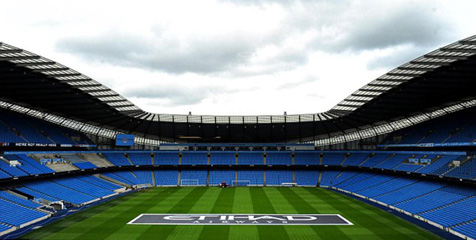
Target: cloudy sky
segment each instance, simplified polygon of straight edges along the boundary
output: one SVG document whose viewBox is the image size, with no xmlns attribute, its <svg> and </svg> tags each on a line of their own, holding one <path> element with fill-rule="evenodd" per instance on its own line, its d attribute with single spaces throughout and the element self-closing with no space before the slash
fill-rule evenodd
<svg viewBox="0 0 476 240">
<path fill-rule="evenodd" d="M 2 1 L 0 8 L 0 41 L 28 50 L 54 60 L 85 74 L 118 92 L 143 109 L 154 113 L 205 114 L 226 115 L 281 114 L 314 113 L 328 110 L 355 90 L 388 71 L 434 49 L 476 34 L 474 9 L 476 9 L 476 1 L 444 0 L 393 1 L 389 0 L 318 0 L 314 1 L 268 0 L 132 1 L 15 1 Z"/>
</svg>

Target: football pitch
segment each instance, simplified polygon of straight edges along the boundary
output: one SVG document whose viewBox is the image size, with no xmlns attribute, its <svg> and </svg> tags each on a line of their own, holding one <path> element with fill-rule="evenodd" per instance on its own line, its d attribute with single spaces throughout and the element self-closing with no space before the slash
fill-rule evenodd
<svg viewBox="0 0 476 240">
<path fill-rule="evenodd" d="M 362 239 L 366 240 L 375 239 L 382 239 L 386 240 L 395 239 L 442 239 L 437 236 L 391 214 L 347 196 L 326 189 L 314 188 L 254 187 L 243 187 L 224 189 L 213 187 L 184 187 L 180 188 L 153 188 L 130 194 L 96 206 L 47 225 L 21 237 L 23 239 L 108 239 L 112 240 L 125 239 L 184 239 L 188 240 L 201 239 L 300 239 Z M 354 225 L 234 225 L 230 226 L 226 225 L 133 225 L 127 223 L 144 213 L 189 213 L 204 214 L 208 213 L 227 214 L 339 214 Z"/>
</svg>

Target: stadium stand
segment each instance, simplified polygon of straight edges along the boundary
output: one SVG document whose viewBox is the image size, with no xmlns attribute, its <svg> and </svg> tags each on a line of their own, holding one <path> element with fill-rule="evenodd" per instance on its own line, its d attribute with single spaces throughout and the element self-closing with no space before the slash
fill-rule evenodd
<svg viewBox="0 0 476 240">
<path fill-rule="evenodd" d="M 37 76 L 42 69 L 29 70 L 26 66 L 35 62 L 14 62 L 9 56 L 1 58 L 0 78 L 5 81 L 15 70 L 28 80 L 42 79 L 35 86 L 50 91 L 50 86 L 65 87 L 62 91 L 75 101 L 67 108 L 56 108 L 54 95 L 31 94 L 31 89 L 20 89 L 24 84 L 16 84 L 14 94 L 20 96 L 2 96 L 0 107 L 0 184 L 0 234 L 50 216 L 44 209 L 48 204 L 60 202 L 78 208 L 131 189 L 155 186 L 214 186 L 224 181 L 233 186 L 281 186 L 289 182 L 298 186 L 313 186 L 328 187 L 370 200 L 472 238 L 476 239 L 476 191 L 473 186 L 476 179 L 476 162 L 474 158 L 474 144 L 476 140 L 476 104 L 473 90 L 456 82 L 472 83 L 474 72 L 474 55 L 465 60 L 463 54 L 473 54 L 476 40 L 473 36 L 468 52 L 462 48 L 454 49 L 459 55 L 450 54 L 451 50 L 439 51 L 429 57 L 434 60 L 425 63 L 421 58 L 404 65 L 406 69 L 425 68 L 420 70 L 397 69 L 372 83 L 392 85 L 390 95 L 369 85 L 358 91 L 359 99 L 354 94 L 327 113 L 293 116 L 275 116 L 237 117 L 232 124 L 231 117 L 205 116 L 205 120 L 195 116 L 158 115 L 146 113 L 103 85 L 94 94 L 83 92 L 73 84 L 56 84 L 66 79 L 58 79 L 54 76 Z M 140 133 L 137 146 L 116 148 L 112 139 L 119 132 Z M 431 69 L 428 65 L 436 68 L 422 80 L 409 75 L 422 75 Z M 218 145 L 198 146 L 205 139 L 212 139 Z M 78 86 L 91 80 L 78 73 Z M 0 55 L 16 53 L 20 50 L 2 49 Z M 182 141 L 186 148 L 174 148 L 174 141 Z M 102 146 L 88 150 L 81 144 L 95 146 L 95 142 Z M 451 66 L 452 61 L 462 61 L 464 65 Z M 426 95 L 427 86 L 431 86 L 434 93 Z M 313 143 L 291 145 L 281 144 L 290 142 Z M 450 66 L 437 65 L 439 59 Z M 277 144 L 258 144 L 268 140 Z M 115 103 L 127 108 L 123 109 L 115 108 Z M 240 144 L 230 146 L 226 140 Z M 37 56 L 29 56 L 33 59 L 46 60 Z M 58 125 L 45 121 L 52 118 Z M 392 84 L 404 80 L 408 84 Z M 21 51 L 23 58 L 30 53 Z M 357 101 L 363 105 L 352 107 Z M 406 71 L 422 71 L 415 74 Z M 2 88 L 10 89 L 7 83 Z M 251 143 L 239 142 L 248 139 Z"/>
<path fill-rule="evenodd" d="M 0 169 L 0 179 L 5 178 L 3 179 L 9 178 L 13 177 L 12 176 L 8 174 L 7 173 Z"/>
<path fill-rule="evenodd" d="M 374 188 L 372 192 L 368 192 L 366 195 L 377 200 L 388 203 L 393 205 L 404 202 L 417 197 L 437 190 L 445 186 L 446 185 L 438 183 L 432 182 L 417 182 L 410 180 L 407 182 L 404 181 L 402 184 L 396 185 L 387 184 Z"/>
<path fill-rule="evenodd" d="M 33 209 L 40 207 L 41 205 L 32 201 L 29 201 L 27 200 L 14 195 L 6 192 L 4 191 L 0 191 L 0 199 L 14 203 L 22 206 L 25 207 Z"/>
<path fill-rule="evenodd" d="M 266 185 L 269 186 L 279 186 L 283 184 L 284 183 L 293 183 L 293 172 L 289 170 L 267 170 L 266 173 Z"/>
<path fill-rule="evenodd" d="M 429 164 L 418 170 L 415 172 L 423 173 L 427 173 L 427 174 L 439 172 L 439 173 L 443 173 L 448 170 L 449 170 L 449 163 L 458 157 L 459 156 L 438 156 L 433 160 L 431 164 Z"/>
<path fill-rule="evenodd" d="M 381 183 L 383 184 L 376 184 L 367 188 L 357 191 L 355 192 L 357 193 L 374 198 L 378 200 L 381 198 L 385 200 L 387 201 L 385 202 L 394 201 L 395 199 L 396 198 L 391 198 L 386 194 L 382 196 L 382 192 L 389 193 L 391 197 L 392 196 L 390 192 L 392 191 L 396 191 L 400 189 L 405 188 L 418 183 L 411 179 L 403 178 L 388 178 Z"/>
<path fill-rule="evenodd" d="M 53 180 L 38 181 L 25 184 L 23 188 L 18 188 L 19 191 L 33 196 L 39 199 L 44 199 L 50 201 L 64 200 L 73 204 L 80 205 L 115 194 L 114 190 L 122 188 L 121 187 L 92 176 L 79 176 L 77 177 L 70 177 Z"/>
<path fill-rule="evenodd" d="M 0 223 L 0 233 L 4 232 L 11 229 L 11 227 L 7 226 L 3 223 Z"/>
<path fill-rule="evenodd" d="M 476 216 L 476 208 L 474 208 L 476 203 L 476 199 L 474 195 L 463 200 L 451 203 L 440 208 L 434 209 L 428 212 L 420 214 L 420 216 L 444 226 L 444 227 L 448 227 L 474 220 L 474 216 Z"/>
<path fill-rule="evenodd" d="M 450 186 L 446 186 L 439 189 L 409 200 L 396 205 L 397 207 L 402 209 L 411 213 L 418 214 L 424 212 L 456 202 L 469 197 L 475 194 L 475 190 L 469 190 L 469 189 Z"/>
<path fill-rule="evenodd" d="M 10 160 L 16 160 L 20 162 L 22 164 L 17 166 L 20 169 L 25 172 L 29 174 L 39 174 L 50 173 L 54 172 L 54 171 L 47 167 L 37 162 L 33 159 L 24 154 L 19 154 L 17 155 L 5 155 L 4 158 Z"/>
<path fill-rule="evenodd" d="M 36 128 L 27 121 L 27 118 L 21 117 L 16 117 L 15 114 L 11 113 L 9 114 L 2 114 L 1 118 L 3 122 L 7 125 L 9 129 L 13 130 L 15 134 L 16 134 L 22 138 L 27 142 L 38 143 L 50 144 L 54 142 L 46 136 L 40 133 L 37 128 Z"/>
<path fill-rule="evenodd" d="M 240 152 L 239 154 L 238 161 L 238 165 L 264 165 L 264 161 L 263 154 L 262 152 Z"/>
<path fill-rule="evenodd" d="M 89 162 L 81 162 L 77 163 L 74 163 L 72 164 L 81 169 L 91 169 L 96 168 L 98 167 L 93 164 Z"/>
<path fill-rule="evenodd" d="M 410 157 L 410 155 L 404 154 L 396 154 L 394 155 L 383 162 L 380 163 L 374 166 L 374 167 L 386 169 L 393 169 L 404 162 L 406 160 Z"/>
<path fill-rule="evenodd" d="M 182 170 L 181 173 L 181 178 L 180 185 L 183 186 L 202 186 L 206 185 L 207 181 L 207 171 L 205 170 Z"/>
<path fill-rule="evenodd" d="M 297 185 L 298 186 L 317 186 L 319 172 L 316 170 L 298 170 L 300 171 L 295 171 L 295 182 Z"/>
<path fill-rule="evenodd" d="M 459 225 L 454 226 L 453 229 L 454 230 L 457 232 L 464 234 L 464 235 L 473 237 L 476 236 L 476 221 L 474 220 L 470 221 L 470 222 Z"/>
<path fill-rule="evenodd" d="M 214 171 L 210 171 L 209 180 L 209 184 L 212 186 L 217 185 L 223 182 L 224 180 L 227 184 L 231 185 L 235 180 L 236 176 L 236 171 L 234 170 L 212 170 Z"/>
<path fill-rule="evenodd" d="M 0 199 L 0 209 L 2 209 L 1 218 L 2 216 L 2 222 L 6 223 L 13 226 L 21 226 L 27 223 L 47 216 L 47 214 L 42 212 L 36 211 L 32 209 L 18 205 L 14 203 Z"/>
<path fill-rule="evenodd" d="M 466 234 L 472 234 L 471 230 L 474 213 L 467 210 L 475 204 L 475 190 L 449 184 L 363 172 L 331 170 L 333 171 L 321 171 L 320 186 L 333 187 L 373 199 L 426 219 L 449 229 Z M 207 180 L 207 170 L 184 170 L 179 171 L 175 170 L 139 170 L 102 173 L 106 176 L 123 183 L 135 186 L 146 185 L 151 187 L 154 183 L 158 186 L 168 186 L 217 185 L 224 181 L 233 186 L 280 186 L 286 183 L 295 183 L 299 186 L 317 186 L 320 173 L 316 170 L 220 170 L 210 170 Z M 417 152 L 354 152 L 324 152 L 322 165 L 327 164 L 350 166 L 364 166 L 378 168 L 410 171 L 470 179 L 474 178 L 474 167 L 473 158 L 446 152 L 432 152 L 428 154 Z M 18 192 L 34 196 L 35 202 L 23 199 L 5 192 L 0 192 L 0 200 L 22 207 L 21 211 L 32 215 L 22 220 L 9 220 L 6 224 L 22 224 L 48 215 L 43 213 L 36 213 L 36 208 L 42 206 L 36 202 L 52 202 L 62 200 L 77 205 L 83 205 L 111 195 L 122 186 L 91 176 L 78 176 L 51 180 L 36 181 L 17 188 Z M 17 160 L 23 165 L 11 168 L 5 161 L 0 161 L 5 178 L 13 175 L 44 174 L 54 172 L 48 168 L 26 154 L 6 154 L 5 160 Z M 151 165 L 149 153 L 103 152 L 109 161 L 120 166 L 131 166 L 130 161 L 138 165 Z M 296 165 L 318 164 L 319 153 L 296 152 L 295 157 Z M 290 151 L 268 153 L 267 160 L 271 158 L 274 165 L 293 164 Z M 97 167 L 78 154 L 61 154 L 66 161 L 70 161 L 81 169 Z M 211 152 L 210 161 L 222 166 L 234 162 L 234 153 Z M 206 162 L 206 153 L 188 153 L 181 165 L 190 166 L 199 161 Z M 240 156 L 252 166 L 263 159 L 261 152 L 240 152 Z M 178 164 L 178 155 L 174 153 L 159 153 L 153 154 L 165 162 L 167 158 Z M 410 163 L 408 159 L 431 159 L 431 164 Z M 458 167 L 449 165 L 455 160 L 460 160 L 462 164 Z"/>
<path fill-rule="evenodd" d="M 463 162 L 461 166 L 455 167 L 445 174 L 444 175 L 446 176 L 459 178 L 468 179 L 476 179 L 476 160 L 473 159 L 475 158 L 471 158 L 464 161 Z"/>
<path fill-rule="evenodd" d="M 353 180 L 352 181 L 348 181 L 337 184 L 335 186 L 351 192 L 359 192 L 379 185 L 394 179 L 394 176 L 379 175 L 372 173 L 362 173 L 351 179 Z"/>
<path fill-rule="evenodd" d="M 132 171 L 133 175 L 135 175 L 136 180 L 134 181 L 138 184 L 147 184 L 151 185 L 153 184 L 152 179 L 152 172 L 147 170 L 140 170 L 138 171 Z"/>
<path fill-rule="evenodd" d="M 342 165 L 351 166 L 358 166 L 368 159 L 370 157 L 369 154 L 370 153 L 358 153 L 352 152 L 354 153 L 350 153 L 348 157 L 347 157 Z"/>
<path fill-rule="evenodd" d="M 266 164 L 269 165 L 292 165 L 292 160 L 291 156 L 289 152 L 279 153 L 270 153 L 268 152 L 266 156 Z"/>
<path fill-rule="evenodd" d="M 10 129 L 10 127 L 6 125 L 3 121 L 0 120 L 0 142 L 25 142 L 25 140 L 18 135 L 17 136 L 18 131 L 17 133 L 14 129 Z"/>
<path fill-rule="evenodd" d="M 64 178 L 66 179 L 55 180 L 51 180 L 55 183 L 66 188 L 88 195 L 92 196 L 96 198 L 101 198 L 101 197 L 113 194 L 113 192 L 109 190 L 98 188 L 94 185 L 85 182 L 75 178 Z"/>
<path fill-rule="evenodd" d="M 135 166 L 136 165 L 152 165 L 152 161 L 149 153 L 129 153 L 129 158 Z"/>
<path fill-rule="evenodd" d="M 430 152 L 433 154 L 420 154 L 421 152 L 374 151 L 364 152 L 346 152 L 339 151 L 335 152 L 324 152 L 322 165 L 335 166 L 356 166 L 417 173 L 468 179 L 475 179 L 475 163 L 472 157 L 456 152 Z M 5 161 L 0 161 L 0 176 L 5 179 L 14 176 L 22 177 L 31 174 L 45 174 L 54 172 L 51 168 L 57 171 L 60 164 L 50 164 L 44 165 L 25 154 L 6 154 L 4 157 Z M 149 153 L 115 152 L 96 153 L 95 159 L 101 159 L 100 155 L 104 155 L 107 159 L 107 164 L 99 162 L 104 166 L 111 163 L 115 166 L 130 166 L 134 165 L 149 166 L 153 163 Z M 75 168 L 67 168 L 68 171 L 80 169 L 91 169 L 99 167 L 86 159 L 83 154 L 67 153 L 69 154 L 61 154 L 61 159 Z M 290 152 L 282 152 L 268 153 L 267 165 L 293 165 Z M 207 153 L 183 153 L 182 166 L 203 165 L 207 165 Z M 179 159 L 178 154 L 174 153 L 151 152 L 155 155 L 154 165 L 178 165 Z M 218 165 L 234 165 L 234 153 L 211 152 L 210 163 Z M 260 165 L 262 158 L 262 152 L 244 152 L 240 152 L 244 163 L 239 165 Z M 296 160 L 305 156 L 308 162 L 296 161 L 296 166 L 303 164 L 307 165 L 314 161 L 313 166 L 317 166 L 318 162 L 314 158 L 320 153 L 310 153 L 296 152 Z M 17 160 L 21 164 L 11 167 L 7 160 Z M 428 159 L 428 163 L 420 163 L 421 159 Z M 453 165 L 453 161 L 458 161 L 461 165 Z M 89 158 L 93 158 L 89 152 Z M 412 158 L 415 162 L 410 162 Z"/>
<path fill-rule="evenodd" d="M 38 192 L 48 195 L 52 196 L 57 199 L 62 199 L 68 202 L 75 204 L 80 205 L 87 202 L 94 201 L 95 197 L 88 194 L 84 194 L 84 193 L 55 183 L 50 181 L 39 181 L 37 182 L 25 184 L 25 187 Z"/>
<path fill-rule="evenodd" d="M 474 109 L 468 109 L 432 120 L 401 130 L 389 135 L 384 143 L 387 145 L 421 144 L 436 143 L 470 143 L 476 140 L 476 136 L 474 133 L 476 129 L 476 123 L 472 116 L 474 115 Z"/>
<path fill-rule="evenodd" d="M 213 152 L 211 156 L 210 157 L 210 165 L 236 165 L 235 153 L 227 153 L 217 152 Z"/>
<path fill-rule="evenodd" d="M 178 152 L 170 153 L 164 152 L 166 153 L 155 153 L 154 164 L 157 165 L 179 165 L 179 159 Z"/>
<path fill-rule="evenodd" d="M 158 186 L 177 186 L 178 184 L 178 177 L 179 173 L 178 170 L 154 170 L 155 179 L 157 187 Z"/>
<path fill-rule="evenodd" d="M 107 173 L 103 174 L 105 175 L 112 178 L 117 180 L 117 181 L 132 185 L 140 185 L 145 184 L 152 185 L 152 176 L 150 171 L 144 171 L 140 170 L 138 171 L 122 171 Z"/>
<path fill-rule="evenodd" d="M 6 173 L 14 177 L 27 176 L 28 174 L 28 173 L 22 170 L 18 167 L 14 166 L 11 166 L 5 162 L 1 160 L 0 161 L 0 168 Z"/>
<path fill-rule="evenodd" d="M 85 159 L 93 164 L 98 167 L 108 167 L 115 166 L 105 158 L 102 153 L 82 153 L 82 155 Z"/>
<path fill-rule="evenodd" d="M 238 174 L 238 180 L 233 182 L 232 186 L 260 186 L 264 185 L 264 172 L 261 170 L 241 170 L 243 171 L 238 171 L 237 176 Z"/>
<path fill-rule="evenodd" d="M 404 162 L 395 168 L 395 170 L 402 171 L 410 172 L 414 172 L 423 167 L 423 166 L 418 164 L 414 164 L 406 163 Z"/>
<path fill-rule="evenodd" d="M 128 160 L 123 154 L 124 153 L 103 153 L 104 156 L 112 163 L 117 166 L 123 166 L 132 165 Z"/>
<path fill-rule="evenodd" d="M 392 156 L 394 154 L 378 154 L 378 153 L 373 156 L 372 156 L 360 164 L 359 166 L 366 167 L 374 167 L 383 162 Z"/>
<path fill-rule="evenodd" d="M 181 163 L 181 165 L 207 165 L 208 161 L 207 154 L 206 152 L 194 152 L 186 153 L 186 152 L 182 154 Z"/>
<path fill-rule="evenodd" d="M 344 182 L 358 174 L 355 172 L 350 172 L 344 171 L 346 172 L 336 171 L 323 171 L 322 174 L 321 172 L 322 176 L 320 183 L 321 186 L 334 186 L 334 184 L 338 184 L 342 182 Z"/>
<path fill-rule="evenodd" d="M 0 109 L 0 142 L 25 143 L 62 144 L 91 144 L 91 141 L 83 134 L 76 132 L 33 118 L 29 117 L 10 111 L 4 109 Z M 71 136 L 72 136 L 79 141 L 72 140 Z"/>
<path fill-rule="evenodd" d="M 339 165 L 343 162 L 345 158 L 345 154 L 341 153 L 336 153 L 326 152 L 323 154 L 322 161 L 322 165 Z"/>
<path fill-rule="evenodd" d="M 334 183 L 329 179 L 338 179 L 339 172 L 334 171 L 323 172 L 323 179 L 320 183 L 324 182 L 331 186 L 379 201 L 418 216 L 446 227 L 454 228 L 457 231 L 464 230 L 468 234 L 469 230 L 458 226 L 470 223 L 476 214 L 474 211 L 476 190 L 471 188 L 454 186 L 450 184 L 426 181 L 419 181 L 408 178 L 403 178 L 367 173 L 362 173 L 354 172 L 353 176 L 345 180 Z"/>
<path fill-rule="evenodd" d="M 33 190 L 26 187 L 19 187 L 21 188 L 17 188 L 16 190 L 22 193 L 24 193 L 33 196 L 35 200 L 41 202 L 45 200 L 51 202 L 53 202 L 61 200 L 60 198 L 54 197 L 47 194 L 42 193 L 38 191 Z"/>
<path fill-rule="evenodd" d="M 295 160 L 294 164 L 297 165 L 315 165 L 319 164 L 319 154 L 315 153 L 312 153 L 300 152 L 295 154 Z"/>
<path fill-rule="evenodd" d="M 118 189 L 122 187 L 113 183 L 100 179 L 99 178 L 88 175 L 89 176 L 84 176 L 76 178 L 78 179 L 85 182 L 96 186 L 101 188 L 113 191 Z"/>
</svg>

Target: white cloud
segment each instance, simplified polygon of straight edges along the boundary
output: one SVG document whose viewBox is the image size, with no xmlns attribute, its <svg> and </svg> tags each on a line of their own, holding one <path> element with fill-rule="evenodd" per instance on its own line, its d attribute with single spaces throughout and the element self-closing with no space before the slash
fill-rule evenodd
<svg viewBox="0 0 476 240">
<path fill-rule="evenodd" d="M 387 71 L 426 52 L 473 34 L 476 18 L 471 10 L 476 8 L 475 1 L 446 1 L 442 0 L 402 1 L 353 0 L 335 1 L 273 1 L 269 0 L 257 1 L 143 1 L 136 3 L 128 1 L 19 1 L 5 1 L 0 9 L 0 40 L 50 58 L 86 74 L 125 96 L 144 110 L 161 113 L 226 114 L 254 114 L 311 113 L 326 111 L 357 89 Z"/>
</svg>

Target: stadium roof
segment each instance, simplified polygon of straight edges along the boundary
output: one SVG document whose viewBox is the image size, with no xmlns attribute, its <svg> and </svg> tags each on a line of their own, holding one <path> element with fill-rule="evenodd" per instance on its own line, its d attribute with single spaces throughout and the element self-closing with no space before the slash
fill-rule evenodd
<svg viewBox="0 0 476 240">
<path fill-rule="evenodd" d="M 261 116 L 210 116 L 188 115 L 156 114 L 144 111 L 114 91 L 94 80 L 74 70 L 46 58 L 16 47 L 0 42 L 0 98 L 2 107 L 11 109 L 20 108 L 23 113 L 45 113 L 41 117 L 56 116 L 63 120 L 55 122 L 64 125 L 69 121 L 81 123 L 83 127 L 93 126 L 97 129 L 133 133 L 145 139 L 158 139 L 163 141 L 184 142 L 306 142 L 339 136 L 344 136 L 341 142 L 369 137 L 394 130 L 441 115 L 475 105 L 476 93 L 472 87 L 476 76 L 476 36 L 472 36 L 429 53 L 405 64 L 372 81 L 355 92 L 327 112 L 312 114 Z"/>
</svg>

